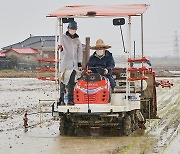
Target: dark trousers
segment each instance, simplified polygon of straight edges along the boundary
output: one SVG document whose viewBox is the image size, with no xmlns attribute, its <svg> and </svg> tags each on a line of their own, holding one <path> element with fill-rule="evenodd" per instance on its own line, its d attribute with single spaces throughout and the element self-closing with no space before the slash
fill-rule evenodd
<svg viewBox="0 0 180 154">
<path fill-rule="evenodd" d="M 113 91 L 116 84 L 112 76 L 108 75 L 103 75 L 108 78 L 110 83 L 111 88 Z"/>
<path fill-rule="evenodd" d="M 61 102 L 64 102 L 64 94 L 67 93 L 68 97 L 68 102 L 73 102 L 73 95 L 74 91 L 75 81 L 76 72 L 77 71 L 73 70 L 70 76 L 69 83 L 68 81 L 67 88 L 61 81 L 60 86 L 60 98 Z"/>
</svg>

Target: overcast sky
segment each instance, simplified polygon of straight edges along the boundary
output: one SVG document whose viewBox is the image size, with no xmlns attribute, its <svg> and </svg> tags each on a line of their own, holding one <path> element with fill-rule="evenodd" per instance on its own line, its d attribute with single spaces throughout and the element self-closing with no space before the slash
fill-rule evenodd
<svg viewBox="0 0 180 154">
<path fill-rule="evenodd" d="M 31 34 L 36 36 L 41 35 L 55 35 L 55 28 L 56 18 L 48 18 L 45 16 L 63 6 L 72 5 L 78 5 L 89 4 L 93 5 L 97 4 L 100 5 L 109 4 L 113 5 L 120 4 L 130 4 L 141 3 L 150 4 L 150 6 L 144 15 L 144 49 L 145 55 L 150 56 L 155 56 L 159 55 L 163 56 L 173 56 L 174 49 L 175 31 L 177 31 L 179 37 L 180 31 L 180 17 L 179 12 L 180 4 L 180 0 L 0 0 L 0 48 L 22 41 L 29 37 Z M 97 38 L 104 39 L 105 43 L 112 46 L 111 52 L 115 54 L 123 54 L 121 39 L 119 29 L 112 25 L 112 19 L 103 19 L 97 20 L 77 19 L 78 25 L 78 33 L 83 44 L 85 41 L 85 37 L 91 37 L 91 45 L 94 45 Z M 133 19 L 134 24 L 133 31 L 134 35 L 133 36 L 132 41 L 136 41 L 137 47 L 137 53 L 140 53 L 139 49 L 140 43 L 140 36 L 136 36 L 139 31 L 139 27 L 137 28 L 140 18 L 138 19 Z M 180 45 L 180 37 L 179 39 L 179 47 Z"/>
</svg>

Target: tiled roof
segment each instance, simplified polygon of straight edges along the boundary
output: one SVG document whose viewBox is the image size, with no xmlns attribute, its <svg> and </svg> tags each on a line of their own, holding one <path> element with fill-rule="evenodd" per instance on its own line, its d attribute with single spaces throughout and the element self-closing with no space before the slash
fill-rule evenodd
<svg viewBox="0 0 180 154">
<path fill-rule="evenodd" d="M 46 47 L 50 47 L 54 48 L 55 46 L 55 36 L 33 36 L 31 35 L 30 37 L 21 42 L 10 45 L 2 48 L 2 49 L 17 48 L 33 48 Z"/>
<path fill-rule="evenodd" d="M 13 51 L 17 52 L 15 53 L 24 54 L 39 54 L 38 50 L 37 49 L 27 48 L 17 49 L 11 48 L 13 49 L 9 49 L 4 52 Z"/>
<path fill-rule="evenodd" d="M 5 57 L 5 53 L 4 52 L 0 52 L 0 57 Z"/>
</svg>

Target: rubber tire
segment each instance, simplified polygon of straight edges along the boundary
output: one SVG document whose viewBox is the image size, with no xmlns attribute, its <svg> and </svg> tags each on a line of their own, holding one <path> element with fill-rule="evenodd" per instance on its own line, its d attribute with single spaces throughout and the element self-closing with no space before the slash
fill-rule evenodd
<svg viewBox="0 0 180 154">
<path fill-rule="evenodd" d="M 123 133 L 125 136 L 129 136 L 132 132 L 132 120 L 130 115 L 126 115 L 124 119 L 123 126 Z"/>
<path fill-rule="evenodd" d="M 66 135 L 65 130 L 65 117 L 63 116 L 61 117 L 60 118 L 60 126 L 59 127 L 60 135 Z"/>
<path fill-rule="evenodd" d="M 66 134 L 70 136 L 76 135 L 75 134 L 75 127 L 71 122 L 68 126 L 67 130 L 68 128 L 68 130 Z"/>
</svg>

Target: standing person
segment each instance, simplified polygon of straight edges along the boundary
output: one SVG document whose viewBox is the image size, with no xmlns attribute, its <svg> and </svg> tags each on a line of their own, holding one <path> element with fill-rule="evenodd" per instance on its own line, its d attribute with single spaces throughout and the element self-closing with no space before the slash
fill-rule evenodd
<svg viewBox="0 0 180 154">
<path fill-rule="evenodd" d="M 76 73 L 77 71 L 82 69 L 82 58 L 83 54 L 82 53 L 82 45 L 76 32 L 77 30 L 77 22 L 73 21 L 69 23 L 67 29 L 68 29 L 65 34 L 63 34 L 61 41 L 62 45 L 61 52 L 61 61 L 60 66 L 61 72 L 60 95 L 60 104 L 62 105 L 66 104 L 64 102 L 64 97 L 65 93 L 67 94 L 68 98 L 68 105 L 72 105 L 74 104 L 73 99 L 73 89 L 74 91 Z"/>
<path fill-rule="evenodd" d="M 115 66 L 114 57 L 113 59 L 112 53 L 111 53 L 106 49 L 111 48 L 111 46 L 105 45 L 103 40 L 100 39 L 96 41 L 96 45 L 90 48 L 93 50 L 96 50 L 90 58 L 87 64 L 87 65 L 92 72 L 94 73 L 98 73 L 103 71 L 103 75 L 108 78 L 111 86 L 112 91 L 113 90 L 115 86 L 115 82 L 112 76 L 112 70 Z"/>
</svg>

